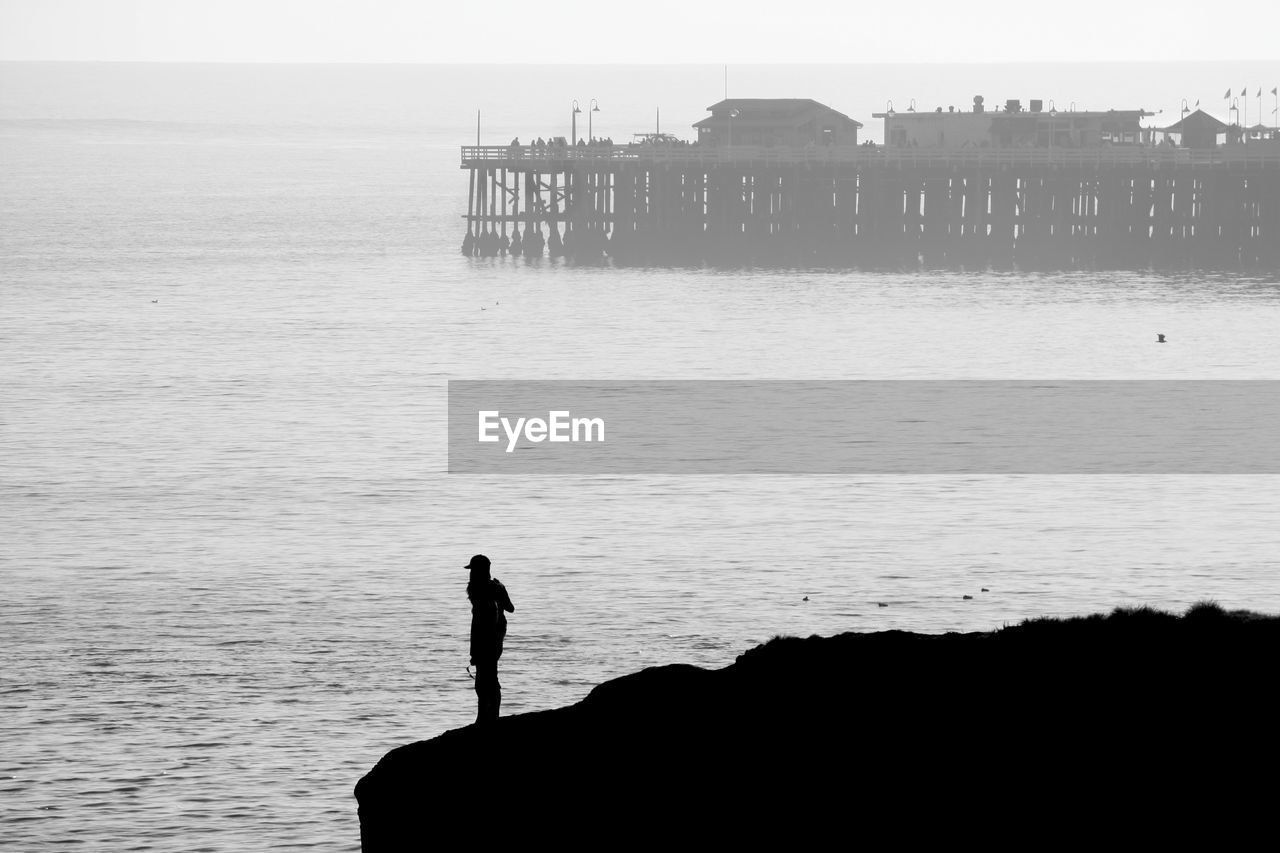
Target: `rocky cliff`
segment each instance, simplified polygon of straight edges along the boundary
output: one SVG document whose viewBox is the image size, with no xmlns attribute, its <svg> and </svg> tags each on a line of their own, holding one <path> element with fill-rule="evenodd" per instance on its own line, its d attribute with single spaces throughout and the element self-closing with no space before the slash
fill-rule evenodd
<svg viewBox="0 0 1280 853">
<path fill-rule="evenodd" d="M 450 848 L 453 833 L 480 833 L 479 839 L 593 840 L 609 844 L 742 843 L 772 837 L 841 839 L 914 838 L 982 825 L 1006 834 L 1084 832 L 1131 824 L 1220 818 L 1224 808 L 1245 808 L 1257 797 L 1275 796 L 1276 704 L 1271 695 L 1280 658 L 1280 618 L 1199 605 L 1181 616 L 1144 609 L 1066 620 L 1034 620 L 992 632 L 937 635 L 890 632 L 771 640 L 718 671 L 675 665 L 649 669 L 602 684 L 572 707 L 503 718 L 489 727 L 471 726 L 392 750 L 357 785 L 364 853 Z M 1257 768 L 1269 768 L 1266 787 L 1244 782 Z"/>
</svg>

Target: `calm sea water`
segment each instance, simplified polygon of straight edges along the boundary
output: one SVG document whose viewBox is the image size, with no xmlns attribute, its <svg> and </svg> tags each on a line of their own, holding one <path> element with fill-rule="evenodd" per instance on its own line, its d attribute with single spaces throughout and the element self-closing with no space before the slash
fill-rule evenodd
<svg viewBox="0 0 1280 853">
<path fill-rule="evenodd" d="M 466 666 L 465 561 L 484 551 L 517 602 L 503 666 L 505 713 L 570 704 L 601 680 L 670 661 L 720 666 L 769 636 L 896 628 L 929 631 L 987 629 L 1037 614 L 1074 614 L 1143 603 L 1175 608 L 1209 597 L 1231 606 L 1280 611 L 1276 477 L 736 477 L 519 480 L 444 476 L 444 387 L 448 378 L 1149 378 L 1280 378 L 1280 279 L 1229 275 L 864 273 L 830 270 L 617 269 L 459 256 L 466 183 L 456 160 L 481 105 L 486 141 L 566 132 L 568 96 L 600 94 L 599 133 L 626 139 L 662 105 L 664 129 L 682 130 L 720 95 L 720 68 L 624 69 L 0 65 L 0 647 L 0 849 L 178 850 L 357 849 L 354 783 L 388 748 L 470 722 L 475 708 Z M 1242 67 L 1170 66 L 1155 73 L 1073 67 L 1022 69 L 1027 92 L 1002 92 L 1009 69 L 734 69 L 736 94 L 811 94 L 868 121 L 886 89 L 964 104 L 973 93 L 1105 104 L 1114 80 L 1118 100 L 1176 100 L 1194 85 L 1213 90 Z"/>
</svg>

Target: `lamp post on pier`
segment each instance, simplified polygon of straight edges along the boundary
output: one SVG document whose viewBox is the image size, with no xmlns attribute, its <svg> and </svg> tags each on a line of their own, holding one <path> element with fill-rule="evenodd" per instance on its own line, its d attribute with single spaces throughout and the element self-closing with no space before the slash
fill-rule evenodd
<svg viewBox="0 0 1280 853">
<path fill-rule="evenodd" d="M 577 145 L 576 126 L 576 117 L 581 111 L 578 102 L 575 98 L 572 103 L 571 126 L 571 135 L 570 146 L 573 147 Z"/>
<path fill-rule="evenodd" d="M 592 98 L 590 102 L 590 107 L 588 113 L 589 128 L 588 137 L 589 143 L 594 142 L 594 139 L 592 125 L 592 113 L 600 111 L 596 99 Z"/>
<path fill-rule="evenodd" d="M 728 114 L 728 131 L 727 148 L 732 148 L 732 120 L 740 115 L 740 110 L 736 109 L 731 109 Z"/>
</svg>

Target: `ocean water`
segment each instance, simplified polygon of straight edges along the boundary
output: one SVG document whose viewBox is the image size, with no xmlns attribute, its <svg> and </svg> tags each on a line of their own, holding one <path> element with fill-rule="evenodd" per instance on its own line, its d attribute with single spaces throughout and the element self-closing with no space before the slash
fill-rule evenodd
<svg viewBox="0 0 1280 853">
<path fill-rule="evenodd" d="M 354 782 L 389 748 L 471 722 L 475 702 L 467 672 L 466 560 L 486 552 L 516 603 L 502 667 L 505 714 L 576 702 L 600 681 L 663 662 L 722 666 L 769 636 L 896 628 L 931 631 L 990 629 L 1031 616 L 1076 614 L 1141 603 L 1177 609 L 1209 597 L 1229 606 L 1280 612 L 1276 477 L 642 477 L 539 480 L 445 475 L 444 404 L 447 379 L 1280 379 L 1280 277 L 1221 274 L 866 272 L 825 269 L 630 268 L 460 256 L 466 185 L 456 147 L 473 139 L 478 107 L 485 141 L 565 133 L 570 95 L 601 93 L 597 132 L 623 140 L 662 113 L 663 128 L 679 132 L 722 95 L 720 67 L 625 69 L 0 64 L 0 741 L 0 850 L 357 850 Z M 1090 105 L 1166 103 L 1259 68 L 1197 64 L 1150 68 L 1043 66 L 1018 71 L 1024 91 L 1005 93 L 1007 66 L 732 69 L 734 94 L 813 95 L 868 123 L 885 90 L 939 102 L 1046 96 Z"/>
</svg>

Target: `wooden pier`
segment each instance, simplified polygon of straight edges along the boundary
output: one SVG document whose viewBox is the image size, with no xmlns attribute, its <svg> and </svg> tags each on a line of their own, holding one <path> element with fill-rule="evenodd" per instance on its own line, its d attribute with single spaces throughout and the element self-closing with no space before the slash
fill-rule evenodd
<svg viewBox="0 0 1280 853">
<path fill-rule="evenodd" d="M 1128 267 L 1206 267 L 1280 269 L 1280 146 L 1234 146 L 1209 152 L 1155 148 L 933 150 L 838 147 L 802 149 L 677 145 L 589 147 L 463 146 L 460 166 L 470 174 L 465 255 L 565 256 L 588 260 L 607 256 L 620 263 L 699 262 L 966 266 L 1012 265 L 1053 268 Z"/>
</svg>

